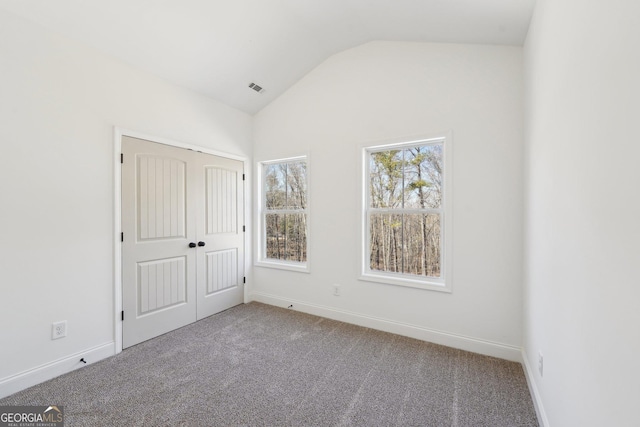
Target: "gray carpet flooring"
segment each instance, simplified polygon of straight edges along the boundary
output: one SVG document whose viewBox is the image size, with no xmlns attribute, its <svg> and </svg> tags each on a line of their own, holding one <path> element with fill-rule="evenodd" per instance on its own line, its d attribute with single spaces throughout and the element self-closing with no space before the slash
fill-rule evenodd
<svg viewBox="0 0 640 427">
<path fill-rule="evenodd" d="M 120 354 L 64 375 L 0 400 L 0 405 L 64 405 L 66 426 L 454 426 L 538 426 L 522 368 L 519 364 L 258 303 L 249 303 L 232 309 L 127 349 Z"/>
</svg>

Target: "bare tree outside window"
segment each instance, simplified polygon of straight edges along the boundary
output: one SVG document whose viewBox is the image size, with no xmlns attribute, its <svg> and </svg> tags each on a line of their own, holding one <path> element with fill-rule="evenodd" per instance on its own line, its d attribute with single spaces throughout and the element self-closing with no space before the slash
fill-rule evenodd
<svg viewBox="0 0 640 427">
<path fill-rule="evenodd" d="M 303 263 L 307 261 L 307 165 L 305 160 L 297 160 L 275 163 L 263 163 L 263 190 L 264 194 L 263 207 L 263 228 L 264 248 L 263 257 L 268 260 L 286 261 Z"/>
<path fill-rule="evenodd" d="M 368 151 L 368 183 L 369 187 L 367 215 L 369 233 L 368 240 L 369 268 L 373 271 L 396 273 L 437 278 L 441 278 L 442 254 L 442 235 L 441 228 L 443 212 L 443 146 L 441 142 L 412 146 L 406 146 L 380 151 Z"/>
</svg>

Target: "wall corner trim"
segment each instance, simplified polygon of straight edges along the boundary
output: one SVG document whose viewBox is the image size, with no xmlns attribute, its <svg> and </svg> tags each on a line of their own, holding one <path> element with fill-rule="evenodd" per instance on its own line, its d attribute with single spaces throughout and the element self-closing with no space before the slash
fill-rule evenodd
<svg viewBox="0 0 640 427">
<path fill-rule="evenodd" d="M 526 352 L 522 348 L 522 362 L 527 382 L 533 401 L 538 421 L 541 427 L 550 427 L 550 425 L 543 404 L 542 399 L 534 379 L 534 371 L 531 369 Z"/>
<path fill-rule="evenodd" d="M 294 310 L 310 314 L 361 326 L 405 336 L 454 348 L 521 363 L 522 356 L 520 347 L 513 346 L 435 330 L 418 326 L 370 316 L 334 308 L 281 297 L 261 292 L 252 292 L 249 300 L 275 306 L 286 307 L 292 305 Z"/>
<path fill-rule="evenodd" d="M 40 383 L 80 368 L 87 365 L 79 361 L 82 357 L 90 364 L 106 358 L 115 355 L 115 342 L 110 342 L 90 348 L 28 370 L 2 379 L 0 379 L 0 398 L 3 398 Z"/>
</svg>

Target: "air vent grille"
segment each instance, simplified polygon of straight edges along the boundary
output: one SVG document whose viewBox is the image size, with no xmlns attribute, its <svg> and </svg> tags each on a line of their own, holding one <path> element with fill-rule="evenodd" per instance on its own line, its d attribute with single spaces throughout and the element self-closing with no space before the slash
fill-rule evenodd
<svg viewBox="0 0 640 427">
<path fill-rule="evenodd" d="M 263 88 L 255 83 L 250 83 L 248 87 L 254 90 L 259 93 L 263 92 L 264 90 Z"/>
</svg>

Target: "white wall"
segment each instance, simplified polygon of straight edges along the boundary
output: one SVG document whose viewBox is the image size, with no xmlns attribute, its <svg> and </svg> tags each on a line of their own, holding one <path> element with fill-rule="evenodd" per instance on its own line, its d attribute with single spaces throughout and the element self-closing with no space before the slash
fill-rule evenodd
<svg viewBox="0 0 640 427">
<path fill-rule="evenodd" d="M 526 200 L 524 351 L 542 408 L 550 426 L 638 426 L 637 406 L 640 401 L 640 334 L 640 202 L 638 186 L 640 182 L 640 131 L 638 127 L 640 116 L 640 2 L 621 0 L 589 2 L 577 0 L 538 0 L 534 17 L 525 46 L 527 171 Z M 537 373 L 538 351 L 544 354 L 544 377 Z"/>
<path fill-rule="evenodd" d="M 509 358 L 518 358 L 521 339 L 522 192 L 522 48 L 504 47 L 388 42 L 374 42 L 335 55 L 315 69 L 278 99 L 254 117 L 254 159 L 258 161 L 303 154 L 310 155 L 310 274 L 254 267 L 252 285 L 254 299 L 288 306 L 292 302 L 295 308 Z M 365 142 L 453 131 L 454 185 L 453 290 L 452 294 L 358 281 L 360 212 L 359 146 Z M 342 297 L 332 296 L 333 283 L 342 284 Z"/>
<path fill-rule="evenodd" d="M 2 239 L 0 246 L 0 365 L 0 396 L 14 390 L 11 380 L 44 365 L 50 367 L 72 356 L 95 348 L 112 349 L 114 338 L 114 266 L 113 245 L 114 203 L 113 140 L 114 126 L 247 157 L 251 154 L 251 117 L 243 113 L 140 72 L 0 10 L 0 180 Z M 68 337 L 51 341 L 51 322 L 68 320 Z M 75 360 L 66 368 L 78 367 Z"/>
</svg>

